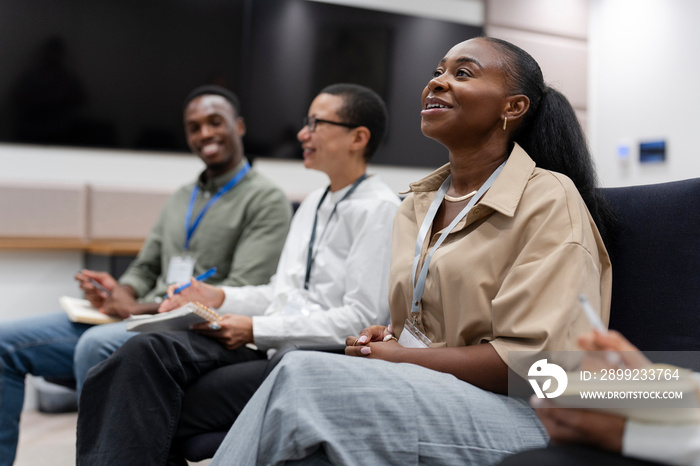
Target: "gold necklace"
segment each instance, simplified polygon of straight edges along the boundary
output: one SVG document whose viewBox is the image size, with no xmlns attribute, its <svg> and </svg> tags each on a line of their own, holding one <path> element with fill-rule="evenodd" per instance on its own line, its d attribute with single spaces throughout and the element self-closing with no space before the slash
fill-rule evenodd
<svg viewBox="0 0 700 466">
<path fill-rule="evenodd" d="M 445 195 L 444 197 L 445 201 L 452 202 L 461 202 L 468 199 L 474 195 L 475 195 L 477 191 L 476 190 L 469 193 L 468 194 L 458 197 L 453 197 L 446 194 Z"/>
</svg>

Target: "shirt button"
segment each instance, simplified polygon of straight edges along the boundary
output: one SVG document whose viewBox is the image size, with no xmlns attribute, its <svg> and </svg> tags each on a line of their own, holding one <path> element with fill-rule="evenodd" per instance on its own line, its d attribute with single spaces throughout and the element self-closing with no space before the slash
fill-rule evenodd
<svg viewBox="0 0 700 466">
<path fill-rule="evenodd" d="M 480 208 L 476 208 L 473 210 L 473 214 L 475 215 L 479 215 L 481 213 L 481 209 Z"/>
</svg>

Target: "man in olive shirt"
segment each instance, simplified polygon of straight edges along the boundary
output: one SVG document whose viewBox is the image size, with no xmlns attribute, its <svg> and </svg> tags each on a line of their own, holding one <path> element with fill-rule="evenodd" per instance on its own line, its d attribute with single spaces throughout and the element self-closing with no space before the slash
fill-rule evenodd
<svg viewBox="0 0 700 466">
<path fill-rule="evenodd" d="M 189 147 L 205 163 L 206 168 L 196 181 L 181 188 L 170 197 L 136 259 L 118 281 L 106 273 L 85 270 L 75 276 L 88 299 L 106 314 L 124 317 L 135 314 L 155 313 L 169 283 L 185 281 L 215 266 L 218 272 L 206 282 L 213 284 L 233 286 L 267 284 L 276 267 L 291 219 L 290 203 L 280 189 L 250 167 L 243 154 L 242 137 L 246 130 L 237 97 L 228 90 L 214 86 L 206 86 L 195 90 L 185 100 L 184 117 L 185 131 Z M 89 369 L 106 358 L 135 333 L 126 331 L 123 323 L 94 326 L 71 322 L 64 312 L 0 323 L 0 465 L 11 464 L 15 455 L 18 432 L 18 422 L 23 403 L 24 379 L 27 373 L 56 378 L 76 377 L 79 391 Z M 99 283 L 104 290 L 96 288 L 91 279 Z"/>
</svg>

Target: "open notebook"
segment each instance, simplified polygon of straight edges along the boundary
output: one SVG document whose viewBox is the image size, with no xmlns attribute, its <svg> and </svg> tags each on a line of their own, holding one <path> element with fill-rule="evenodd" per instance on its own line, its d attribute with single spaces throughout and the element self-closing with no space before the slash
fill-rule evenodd
<svg viewBox="0 0 700 466">
<path fill-rule="evenodd" d="M 174 330 L 187 330 L 192 324 L 204 322 L 214 322 L 220 319 L 219 313 L 197 302 L 190 302 L 179 308 L 168 312 L 152 315 L 140 315 L 132 316 L 125 320 L 127 330 L 141 332 L 165 331 Z"/>
<path fill-rule="evenodd" d="M 66 296 L 63 296 L 58 299 L 60 304 L 67 314 L 70 320 L 74 322 L 97 325 L 122 321 L 117 317 L 109 316 L 98 311 L 88 300 Z"/>
</svg>

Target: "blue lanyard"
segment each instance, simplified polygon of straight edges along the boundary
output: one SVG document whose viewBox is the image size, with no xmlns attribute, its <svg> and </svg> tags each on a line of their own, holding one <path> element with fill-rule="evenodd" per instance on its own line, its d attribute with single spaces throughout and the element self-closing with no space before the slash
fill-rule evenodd
<svg viewBox="0 0 700 466">
<path fill-rule="evenodd" d="M 313 250 L 316 237 L 316 232 L 318 217 L 318 213 L 321 206 L 327 195 L 330 190 L 330 186 L 326 188 L 326 189 L 317 206 L 311 235 L 308 247 L 306 271 L 304 285 L 304 289 L 308 290 L 311 271 L 315 257 Z M 354 192 L 361 182 L 367 178 L 367 174 L 364 174 L 357 179 L 345 194 L 334 206 L 319 240 L 319 244 L 325 235 L 331 220 L 336 211 L 338 204 L 339 204 L 346 199 Z"/>
<path fill-rule="evenodd" d="M 448 176 L 442 184 L 429 208 L 425 218 L 418 233 L 415 248 L 412 270 L 413 297 L 411 309 L 414 325 L 416 324 L 420 311 L 420 304 L 424 291 L 429 265 L 433 255 L 449 234 L 460 221 L 464 218 L 483 195 L 494 183 L 498 175 L 502 170 L 506 162 L 504 161 L 491 175 L 449 225 L 445 228 L 433 247 L 428 254 L 416 281 L 416 274 L 423 244 L 431 227 L 438 210 L 450 185 L 451 176 Z"/>
<path fill-rule="evenodd" d="M 208 202 L 201 211 L 193 223 L 191 222 L 194 205 L 198 195 L 199 189 L 196 184 L 191 196 L 186 214 L 185 223 L 185 230 L 186 236 L 184 244 L 184 250 L 188 251 L 190 241 L 195 231 L 198 227 L 205 214 L 209 209 L 218 199 L 231 190 L 244 178 L 251 168 L 249 163 L 245 161 L 245 164 L 234 177 L 215 194 Z"/>
</svg>

